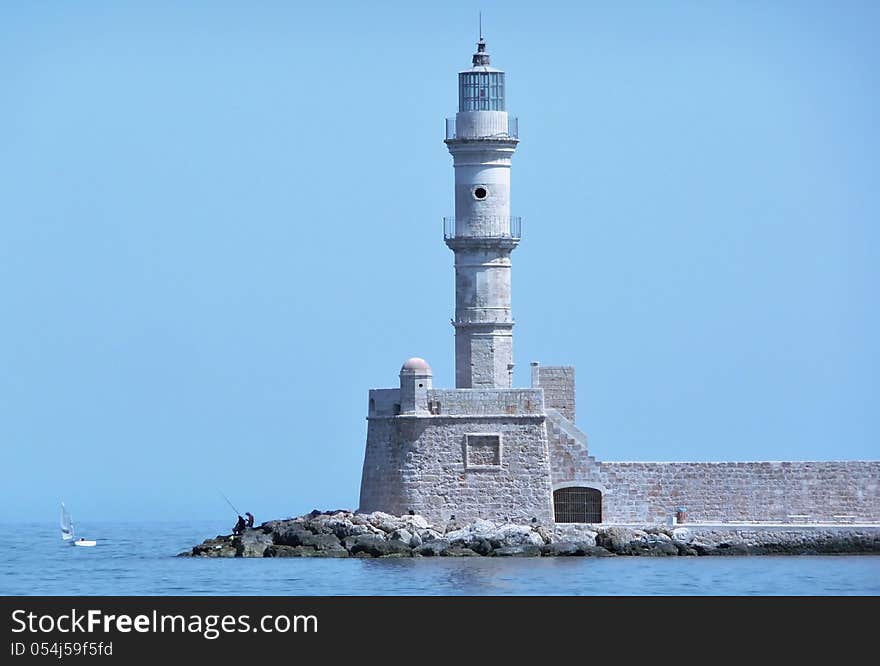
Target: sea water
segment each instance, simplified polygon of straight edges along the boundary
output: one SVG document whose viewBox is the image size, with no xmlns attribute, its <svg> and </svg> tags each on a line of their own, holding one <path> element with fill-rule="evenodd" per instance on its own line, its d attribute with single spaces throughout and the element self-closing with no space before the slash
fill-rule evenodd
<svg viewBox="0 0 880 666">
<path fill-rule="evenodd" d="M 880 595 L 880 556 L 796 556 L 667 557 L 463 558 L 345 559 L 287 558 L 222 559 L 174 557 L 206 538 L 229 532 L 230 525 L 202 521 L 198 523 L 98 523 L 77 526 L 78 535 L 99 541 L 95 548 L 81 548 L 62 542 L 57 524 L 3 524 L 5 538 L 0 546 L 0 595 L 500 595 Z"/>
</svg>

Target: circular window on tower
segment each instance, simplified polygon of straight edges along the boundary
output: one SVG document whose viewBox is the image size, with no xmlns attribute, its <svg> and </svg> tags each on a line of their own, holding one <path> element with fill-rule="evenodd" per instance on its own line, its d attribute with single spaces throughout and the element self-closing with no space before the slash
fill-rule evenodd
<svg viewBox="0 0 880 666">
<path fill-rule="evenodd" d="M 486 199 L 488 195 L 488 191 L 487 187 L 483 185 L 478 185 L 473 190 L 473 197 L 477 200 L 481 201 Z"/>
</svg>

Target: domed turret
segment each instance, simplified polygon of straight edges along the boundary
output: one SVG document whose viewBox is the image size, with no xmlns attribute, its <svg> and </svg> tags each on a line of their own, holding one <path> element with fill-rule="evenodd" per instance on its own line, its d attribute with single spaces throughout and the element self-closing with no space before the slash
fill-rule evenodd
<svg viewBox="0 0 880 666">
<path fill-rule="evenodd" d="M 424 372 L 431 373 L 431 368 L 425 360 L 419 357 L 412 357 L 405 362 L 401 368 L 401 372 L 405 371 Z"/>
<path fill-rule="evenodd" d="M 402 414 L 409 414 L 428 411 L 427 396 L 428 390 L 432 388 L 432 371 L 429 365 L 424 359 L 417 357 L 412 357 L 403 364 L 400 371 L 400 401 Z"/>
</svg>

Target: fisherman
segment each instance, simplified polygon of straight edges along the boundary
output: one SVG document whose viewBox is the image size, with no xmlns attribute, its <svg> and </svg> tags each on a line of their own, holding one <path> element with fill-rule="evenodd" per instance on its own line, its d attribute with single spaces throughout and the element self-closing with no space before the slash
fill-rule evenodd
<svg viewBox="0 0 880 666">
<path fill-rule="evenodd" d="M 250 529 L 253 528 L 255 519 L 253 515 L 249 512 L 244 513 L 247 517 L 246 527 Z"/>
<path fill-rule="evenodd" d="M 245 531 L 246 525 L 245 519 L 240 515 L 238 515 L 238 519 L 236 524 L 233 529 L 233 535 L 239 535 Z"/>
</svg>

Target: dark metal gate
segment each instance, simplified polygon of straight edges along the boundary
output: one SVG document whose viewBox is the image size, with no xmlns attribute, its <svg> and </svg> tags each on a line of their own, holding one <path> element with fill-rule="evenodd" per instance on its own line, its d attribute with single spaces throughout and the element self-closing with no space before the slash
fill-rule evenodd
<svg viewBox="0 0 880 666">
<path fill-rule="evenodd" d="M 553 492 L 555 519 L 555 523 L 602 523 L 602 496 L 600 491 L 592 488 L 578 487 L 570 487 L 557 490 Z"/>
</svg>

